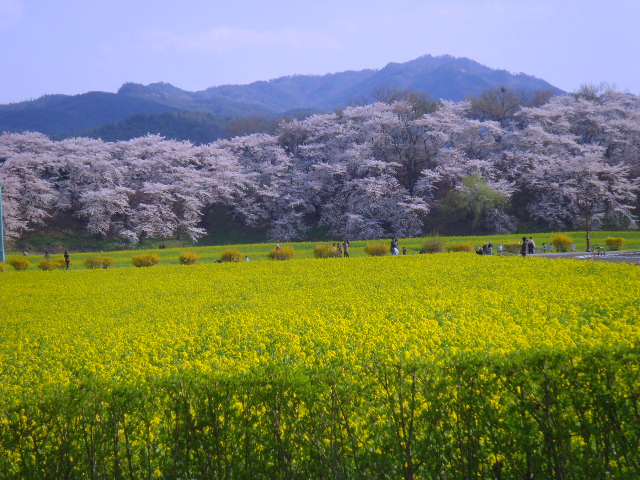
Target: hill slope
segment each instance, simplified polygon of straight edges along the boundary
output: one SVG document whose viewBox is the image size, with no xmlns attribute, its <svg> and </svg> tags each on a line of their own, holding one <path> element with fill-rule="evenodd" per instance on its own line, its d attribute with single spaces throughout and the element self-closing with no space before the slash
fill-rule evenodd
<svg viewBox="0 0 640 480">
<path fill-rule="evenodd" d="M 48 95 L 32 101 L 0 106 L 0 131 L 18 132 L 27 130 L 40 132 L 50 135 L 62 135 L 81 130 L 93 128 L 107 123 L 119 121 L 134 113 L 144 112 L 149 114 L 176 111 L 180 109 L 142 98 L 127 98 L 117 94 L 101 92 L 91 92 L 73 96 L 61 95 Z"/>
<path fill-rule="evenodd" d="M 78 136 L 100 138 L 106 141 L 114 141 L 127 140 L 145 135 L 149 133 L 158 134 L 164 137 L 179 140 L 188 140 L 197 144 L 206 144 L 227 136 L 229 124 L 229 119 L 206 113 L 189 111 L 181 111 L 179 112 L 166 112 L 157 114 L 137 113 L 130 116 L 121 122 L 111 123 L 92 129 L 78 132 Z"/>
</svg>

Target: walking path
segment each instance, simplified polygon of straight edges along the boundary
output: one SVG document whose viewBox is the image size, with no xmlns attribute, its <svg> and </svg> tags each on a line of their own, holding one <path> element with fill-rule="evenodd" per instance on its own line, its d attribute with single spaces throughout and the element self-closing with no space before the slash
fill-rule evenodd
<svg viewBox="0 0 640 480">
<path fill-rule="evenodd" d="M 550 258 L 567 258 L 581 260 L 588 260 L 620 263 L 625 262 L 640 265 L 640 251 L 636 250 L 634 251 L 607 251 L 602 254 L 597 254 L 586 252 L 564 252 L 542 253 L 533 254 L 532 256 Z"/>
</svg>

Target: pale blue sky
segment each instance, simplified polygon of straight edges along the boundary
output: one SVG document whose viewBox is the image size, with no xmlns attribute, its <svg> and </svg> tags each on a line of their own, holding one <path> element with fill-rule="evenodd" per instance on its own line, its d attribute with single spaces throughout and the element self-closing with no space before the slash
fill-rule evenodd
<svg viewBox="0 0 640 480">
<path fill-rule="evenodd" d="M 164 81 L 191 91 L 227 83 L 244 83 L 298 73 L 314 74 L 382 67 L 390 61 L 403 62 L 425 54 L 465 56 L 491 67 L 531 74 L 547 80 L 562 89 L 573 91 L 585 82 L 613 82 L 618 89 L 640 94 L 640 0 L 539 0 L 363 1 L 335 0 L 207 1 L 117 0 L 0 0 L 0 103 L 20 101 L 50 93 L 76 94 L 92 90 L 115 91 L 126 81 L 145 83 Z"/>
</svg>

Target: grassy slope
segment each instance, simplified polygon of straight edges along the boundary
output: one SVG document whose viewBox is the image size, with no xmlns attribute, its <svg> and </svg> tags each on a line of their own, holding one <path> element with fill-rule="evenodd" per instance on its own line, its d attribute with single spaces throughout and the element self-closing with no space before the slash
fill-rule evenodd
<svg viewBox="0 0 640 480">
<path fill-rule="evenodd" d="M 159 254 L 161 264 L 178 264 L 178 256 L 181 252 L 194 251 L 200 255 L 202 262 L 213 262 L 218 259 L 221 253 L 230 248 L 237 248 L 245 255 L 249 256 L 251 261 L 262 261 L 267 259 L 267 253 L 274 248 L 275 243 L 263 243 L 261 244 L 250 244 L 206 246 L 201 247 L 195 246 L 161 249 L 129 250 L 105 252 L 101 255 L 113 257 L 115 261 L 114 266 L 119 267 L 131 266 L 131 257 L 143 251 L 147 253 L 152 252 Z M 518 242 L 522 239 L 522 234 L 457 237 L 441 237 L 448 244 L 454 244 L 464 242 L 472 242 L 476 247 L 491 240 L 495 247 L 500 243 Z M 640 250 L 640 232 L 636 231 L 614 232 L 592 232 L 592 246 L 605 245 L 604 239 L 609 236 L 625 238 L 627 242 L 625 246 L 625 250 Z M 295 258 L 313 258 L 313 248 L 320 244 L 327 244 L 327 242 L 301 242 L 287 244 L 294 247 L 296 252 Z M 399 248 L 406 247 L 409 254 L 417 254 L 425 240 L 421 238 L 400 239 Z M 364 247 L 372 240 L 351 241 L 350 252 L 351 257 L 365 257 Z M 97 253 L 72 253 L 72 268 L 84 268 L 83 260 Z M 575 242 L 579 251 L 584 251 L 586 247 L 585 232 L 569 232 Z M 532 236 L 539 247 L 542 242 L 549 242 L 555 233 L 539 233 Z M 36 268 L 37 263 L 42 259 L 42 255 L 29 255 L 29 259 L 32 264 L 32 268 Z M 8 260 L 13 256 L 18 254 L 18 251 L 8 255 Z M 53 257 L 60 257 L 62 252 L 56 252 Z M 380 241 L 388 245 L 388 238 Z"/>
</svg>

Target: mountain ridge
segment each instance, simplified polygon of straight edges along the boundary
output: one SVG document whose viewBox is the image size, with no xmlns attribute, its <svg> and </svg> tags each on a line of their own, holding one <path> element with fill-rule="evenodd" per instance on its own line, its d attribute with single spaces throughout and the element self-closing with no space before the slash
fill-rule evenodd
<svg viewBox="0 0 640 480">
<path fill-rule="evenodd" d="M 37 131 L 60 138 L 91 132 L 99 132 L 101 127 L 124 122 L 133 115 L 163 115 L 181 112 L 200 112 L 225 119 L 241 117 L 260 116 L 274 119 L 294 110 L 329 111 L 355 102 L 364 103 L 375 100 L 374 92 L 379 86 L 427 92 L 432 98 L 455 101 L 481 94 L 484 89 L 504 86 L 530 95 L 537 90 L 551 90 L 558 95 L 565 92 L 542 79 L 526 74 L 491 68 L 465 57 L 424 55 L 404 63 L 391 62 L 379 69 L 350 70 L 320 75 L 298 74 L 257 81 L 242 85 L 226 84 L 195 91 L 187 91 L 166 82 L 155 82 L 147 85 L 131 82 L 124 83 L 116 93 L 95 91 L 74 95 L 46 95 L 34 100 L 0 105 L 0 132 Z M 211 123 L 212 118 L 202 116 L 203 121 Z"/>
</svg>

